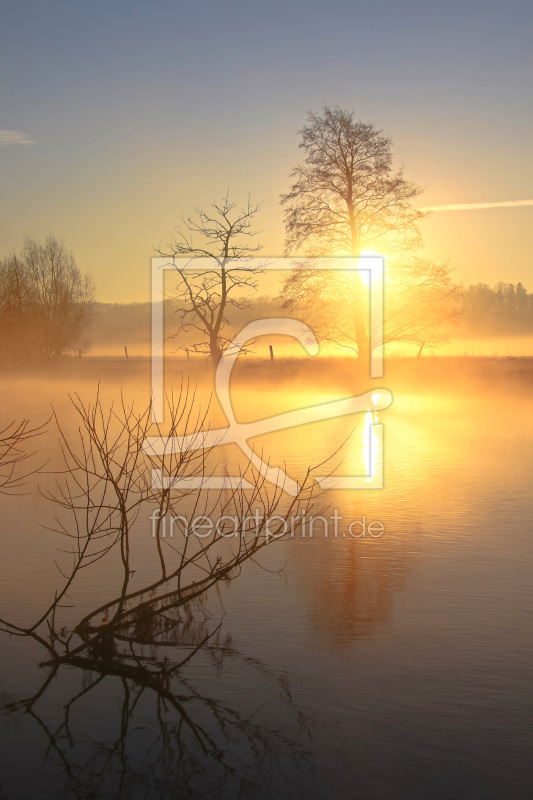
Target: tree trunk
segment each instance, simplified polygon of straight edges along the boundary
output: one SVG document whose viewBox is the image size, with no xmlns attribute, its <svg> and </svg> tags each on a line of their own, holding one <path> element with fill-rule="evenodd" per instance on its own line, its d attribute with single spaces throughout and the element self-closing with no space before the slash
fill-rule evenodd
<svg viewBox="0 0 533 800">
<path fill-rule="evenodd" d="M 212 363 L 216 368 L 222 356 L 222 351 L 219 345 L 217 336 L 211 336 L 209 344 L 210 350 L 210 359 Z"/>
<path fill-rule="evenodd" d="M 361 376 L 365 378 L 370 378 L 370 345 L 368 333 L 365 324 L 365 318 L 364 307 L 362 299 L 362 294 L 365 290 L 360 273 L 354 270 L 353 281 L 353 301 L 354 323 L 355 335 L 358 353 L 358 365 Z"/>
<path fill-rule="evenodd" d="M 358 358 L 359 374 L 364 378 L 370 378 L 370 365 L 371 359 L 369 337 L 365 323 L 365 319 L 363 299 L 363 294 L 366 290 L 361 278 L 361 274 L 357 269 L 353 269 L 353 300 L 354 328 L 358 354 Z M 360 233 L 356 225 L 350 193 L 349 204 L 348 202 L 352 248 L 352 256 L 357 260 L 360 256 Z M 358 266 L 357 261 L 355 266 Z"/>
</svg>

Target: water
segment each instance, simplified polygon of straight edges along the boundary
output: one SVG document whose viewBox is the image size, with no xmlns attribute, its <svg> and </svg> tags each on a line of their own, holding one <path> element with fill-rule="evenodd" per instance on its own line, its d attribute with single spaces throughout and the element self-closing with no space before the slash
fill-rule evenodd
<svg viewBox="0 0 533 800">
<path fill-rule="evenodd" d="M 383 473 L 384 489 L 360 491 L 329 490 L 319 501 L 330 527 L 317 523 L 311 537 L 298 534 L 267 546 L 255 562 L 246 563 L 239 578 L 209 595 L 205 631 L 220 630 L 182 669 L 168 698 L 126 679 L 63 666 L 36 704 L 2 718 L 1 798 L 66 797 L 196 797 L 527 798 L 533 795 L 530 761 L 533 722 L 532 661 L 532 429 L 528 380 L 495 370 L 494 381 L 464 375 L 396 380 L 393 406 L 379 414 L 384 440 L 372 450 L 373 468 Z M 3 498 L 0 615 L 22 623 L 36 617 L 59 580 L 53 562 L 58 537 L 37 527 L 52 520 L 53 509 L 35 493 L 29 499 Z M 337 475 L 362 474 L 368 459 L 364 414 L 263 436 L 256 444 L 295 477 L 339 447 Z M 237 391 L 234 406 L 241 422 L 347 395 L 345 388 L 331 380 L 318 391 L 285 382 L 273 393 L 262 383 Z M 1 637 L 0 689 L 8 703 L 32 695 L 47 676 L 41 649 L 23 639 Z M 4 393 L 4 413 L 40 415 L 52 398 L 71 435 L 76 425 L 66 402 L 64 375 L 55 380 L 13 381 Z M 79 608 L 92 608 L 107 598 L 116 570 L 112 564 L 85 576 L 74 600 Z M 136 545 L 148 572 L 155 566 L 147 514 L 135 528 Z M 349 536 L 349 524 L 363 520 L 382 524 L 383 536 Z M 147 375 L 141 370 L 124 385 L 128 397 L 146 397 Z M 226 469 L 235 470 L 240 460 L 235 445 L 219 450 Z M 119 380 L 107 375 L 101 390 L 106 400 L 117 393 Z M 76 377 L 76 388 L 88 395 L 94 391 L 94 380 Z M 168 649 L 168 658 L 176 663 L 190 651 Z M 46 454 L 59 457 L 50 432 Z M 329 517 L 343 516 L 335 536 Z M 214 404 L 213 424 L 224 423 Z"/>
</svg>

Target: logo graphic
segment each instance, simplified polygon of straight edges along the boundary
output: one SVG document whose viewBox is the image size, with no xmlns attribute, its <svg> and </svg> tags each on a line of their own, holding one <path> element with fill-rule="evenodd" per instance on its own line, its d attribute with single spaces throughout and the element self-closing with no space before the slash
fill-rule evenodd
<svg viewBox="0 0 533 800">
<path fill-rule="evenodd" d="M 364 434 L 366 474 L 362 476 L 314 476 L 321 488 L 358 489 L 383 488 L 383 469 L 377 467 L 376 455 L 383 452 L 383 426 L 375 422 L 376 412 L 388 407 L 393 398 L 387 389 L 374 390 L 347 399 L 320 404 L 244 424 L 238 423 L 233 412 L 230 388 L 231 373 L 237 357 L 248 341 L 266 335 L 288 335 L 299 341 L 310 356 L 316 356 L 320 349 L 311 329 L 302 322 L 294 319 L 259 319 L 246 325 L 222 355 L 216 370 L 215 391 L 228 422 L 227 428 L 198 432 L 180 437 L 147 437 L 142 448 L 149 455 L 161 455 L 213 447 L 233 443 L 237 444 L 248 460 L 265 479 L 294 497 L 299 493 L 300 486 L 282 470 L 267 463 L 249 446 L 249 440 L 266 433 L 292 428 L 309 423 L 364 412 L 366 417 Z M 374 255 L 357 259 L 347 259 L 349 266 L 342 266 L 343 259 L 310 259 L 314 269 L 354 269 L 370 273 L 370 319 L 371 377 L 383 377 L 383 357 L 379 348 L 382 343 L 383 317 L 383 259 Z M 176 269 L 175 264 L 159 258 L 152 260 L 152 385 L 154 422 L 163 422 L 163 282 L 165 269 Z M 154 487 L 182 489 L 215 489 L 234 488 L 253 489 L 252 485 L 240 476 L 175 478 L 154 469 L 153 478 Z M 261 269 L 289 269 L 294 265 L 291 259 L 261 261 Z M 181 259 L 180 268 L 198 269 L 204 266 L 200 261 L 209 261 L 209 268 L 213 269 L 212 259 Z"/>
</svg>

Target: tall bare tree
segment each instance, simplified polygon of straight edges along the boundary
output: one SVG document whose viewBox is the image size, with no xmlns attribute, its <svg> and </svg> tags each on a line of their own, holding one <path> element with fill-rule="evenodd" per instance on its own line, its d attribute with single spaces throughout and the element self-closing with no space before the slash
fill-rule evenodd
<svg viewBox="0 0 533 800">
<path fill-rule="evenodd" d="M 176 235 L 166 250 L 158 249 L 162 256 L 170 257 L 178 273 L 175 295 L 180 305 L 177 311 L 180 321 L 176 337 L 182 332 L 196 331 L 201 338 L 192 345 L 195 350 L 208 353 L 212 361 L 216 365 L 233 337 L 227 335 L 231 328 L 226 313 L 229 308 L 242 309 L 250 305 L 245 293 L 257 288 L 256 276 L 262 271 L 258 265 L 250 261 L 262 246 L 254 241 L 256 233 L 253 227 L 254 218 L 260 207 L 249 200 L 246 206 L 240 209 L 229 198 L 229 192 L 223 200 L 213 202 L 208 210 L 194 208 L 195 216 L 184 219 L 183 226 L 176 229 Z M 193 262 L 198 259 L 209 259 L 204 262 L 196 269 Z M 188 259 L 185 263 L 175 261 L 176 257 Z"/>
<path fill-rule="evenodd" d="M 419 240 L 417 223 L 425 214 L 411 205 L 422 189 L 404 178 L 402 169 L 394 173 L 392 167 L 392 142 L 371 124 L 354 121 L 353 112 L 325 105 L 321 114 L 309 113 L 307 123 L 301 130 L 300 148 L 306 153 L 303 163 L 297 165 L 291 174 L 293 183 L 288 193 L 281 195 L 281 202 L 285 207 L 286 253 L 304 256 L 359 256 L 362 248 L 377 248 L 386 238 L 390 251 L 391 239 L 411 246 Z M 311 274 L 305 268 L 294 271 L 287 279 L 283 291 L 286 306 L 296 303 L 303 293 L 327 290 L 331 275 L 321 271 Z M 355 290 L 349 294 L 353 313 L 353 328 L 360 362 L 366 370 L 369 358 L 368 336 L 362 299 L 363 291 L 358 275 L 355 271 L 351 280 Z"/>
</svg>

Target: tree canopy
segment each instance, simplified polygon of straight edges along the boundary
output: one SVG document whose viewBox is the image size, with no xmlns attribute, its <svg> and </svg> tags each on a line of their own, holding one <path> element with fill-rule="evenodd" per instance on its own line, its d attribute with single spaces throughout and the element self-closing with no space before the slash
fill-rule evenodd
<svg viewBox="0 0 533 800">
<path fill-rule="evenodd" d="M 362 368 L 367 374 L 370 357 L 368 290 L 357 271 L 318 270 L 305 261 L 306 257 L 360 256 L 362 252 L 377 251 L 386 256 L 384 341 L 437 344 L 442 338 L 441 323 L 450 320 L 456 313 L 461 289 L 451 280 L 451 269 L 445 264 L 435 264 L 418 252 L 422 241 L 418 224 L 427 213 L 411 204 L 423 190 L 404 177 L 403 170 L 393 171 L 392 141 L 372 124 L 355 121 L 353 112 L 325 105 L 320 114 L 309 113 L 307 123 L 300 131 L 300 146 L 306 157 L 291 171 L 292 187 L 280 198 L 285 210 L 286 254 L 303 257 L 286 280 L 281 295 L 285 310 L 301 310 L 318 338 L 355 351 Z"/>
<path fill-rule="evenodd" d="M 401 235 L 402 246 L 406 237 L 418 239 L 417 223 L 425 214 L 410 204 L 423 191 L 404 177 L 402 168 L 394 174 L 392 167 L 392 142 L 371 124 L 354 121 L 354 113 L 335 107 L 324 106 L 322 114 L 309 113 L 307 123 L 300 131 L 301 139 L 299 147 L 305 152 L 304 161 L 296 166 L 291 173 L 293 183 L 288 193 L 281 195 L 281 203 L 285 207 L 286 253 L 313 256 L 359 256 L 362 248 L 377 248 L 386 237 Z"/>
<path fill-rule="evenodd" d="M 176 335 L 193 331 L 199 338 L 191 347 L 198 352 L 208 353 L 213 363 L 217 363 L 234 336 L 227 314 L 229 309 L 243 309 L 249 305 L 246 293 L 257 288 L 256 276 L 263 270 L 250 259 L 262 248 L 255 240 L 254 219 L 260 207 L 249 200 L 246 206 L 240 209 L 230 200 L 229 193 L 221 201 L 214 200 L 209 209 L 194 208 L 194 217 L 185 218 L 182 227 L 178 227 L 174 239 L 161 254 L 170 257 L 178 275 L 174 295 L 180 305 L 176 312 L 179 318 L 179 326 Z M 176 256 L 185 260 L 176 261 Z"/>
<path fill-rule="evenodd" d="M 42 242 L 27 236 L 20 254 L 13 254 L 0 262 L 0 337 L 2 342 L 4 357 L 13 360 L 35 359 L 46 360 L 61 356 L 82 346 L 87 328 L 92 318 L 93 309 L 94 287 L 90 276 L 82 274 L 71 251 L 67 250 L 63 242 L 51 234 Z"/>
</svg>

